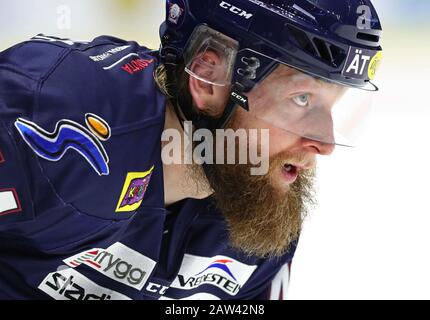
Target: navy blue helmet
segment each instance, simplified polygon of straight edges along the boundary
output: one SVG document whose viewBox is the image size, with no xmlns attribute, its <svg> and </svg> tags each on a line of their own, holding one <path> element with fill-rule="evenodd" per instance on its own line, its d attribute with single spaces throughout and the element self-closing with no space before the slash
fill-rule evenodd
<svg viewBox="0 0 430 320">
<path fill-rule="evenodd" d="M 357 132 L 356 128 L 359 123 L 357 115 L 363 115 L 364 105 L 360 102 L 356 108 L 349 102 L 357 99 L 343 99 L 349 108 L 333 108 L 332 115 L 327 115 L 316 124 L 302 123 L 292 123 L 292 119 L 273 119 L 266 116 L 267 110 L 252 109 L 249 104 L 247 94 L 276 68 L 281 64 L 291 67 L 317 79 L 321 79 L 344 87 L 374 91 L 379 90 L 372 82 L 382 57 L 382 49 L 380 43 L 382 28 L 378 15 L 370 0 L 173 0 L 166 0 L 166 21 L 160 26 L 161 46 L 160 55 L 163 62 L 169 64 L 184 63 L 187 73 L 201 80 L 217 85 L 231 85 L 231 101 L 218 121 L 189 113 L 185 105 L 185 116 L 197 123 L 197 127 L 218 128 L 225 126 L 237 105 L 254 112 L 256 116 L 283 129 L 298 135 L 327 143 L 352 146 Z M 198 56 L 203 57 L 202 52 L 209 49 L 216 51 L 223 56 L 225 63 L 222 67 L 212 66 Z M 355 118 L 348 116 L 337 117 L 336 110 L 344 111 L 348 109 Z M 279 106 L 281 113 L 285 106 Z M 346 127 L 341 121 L 348 122 Z M 309 112 L 309 117 L 316 117 Z"/>
<path fill-rule="evenodd" d="M 376 11 L 370 0 L 214 0 L 167 0 L 167 18 L 160 28 L 163 55 L 168 52 L 181 57 L 189 44 L 190 37 L 198 26 L 205 25 L 237 41 L 239 46 L 233 76 L 232 83 L 242 83 L 248 91 L 266 76 L 276 62 L 286 64 L 308 74 L 353 87 L 376 89 L 370 82 L 374 77 L 375 69 L 380 60 L 380 39 L 382 31 L 381 24 Z M 253 68 L 249 58 L 251 51 L 258 56 L 258 68 Z M 349 64 L 358 56 L 356 68 L 348 69 Z"/>
</svg>

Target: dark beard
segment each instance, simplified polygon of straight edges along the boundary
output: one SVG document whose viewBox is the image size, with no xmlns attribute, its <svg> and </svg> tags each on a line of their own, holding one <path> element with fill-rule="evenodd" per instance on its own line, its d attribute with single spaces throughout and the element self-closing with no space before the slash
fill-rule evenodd
<svg viewBox="0 0 430 320">
<path fill-rule="evenodd" d="M 289 186 L 288 191 L 280 192 L 271 181 L 271 175 L 280 174 L 280 168 L 295 157 L 283 154 L 271 159 L 269 173 L 264 176 L 250 176 L 251 165 L 205 165 L 206 178 L 214 192 L 215 204 L 225 217 L 229 228 L 230 244 L 233 248 L 241 250 L 246 254 L 263 258 L 278 257 L 284 255 L 293 243 L 298 240 L 302 227 L 303 221 L 307 213 L 308 205 L 315 205 L 313 186 L 315 172 L 311 170 L 301 172 L 297 180 Z"/>
</svg>

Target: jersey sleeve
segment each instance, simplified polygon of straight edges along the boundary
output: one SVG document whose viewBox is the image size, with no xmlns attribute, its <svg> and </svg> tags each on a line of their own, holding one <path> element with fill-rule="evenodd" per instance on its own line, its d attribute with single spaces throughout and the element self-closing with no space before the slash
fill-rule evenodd
<svg viewBox="0 0 430 320">
<path fill-rule="evenodd" d="M 164 97 L 157 90 L 153 80 L 153 71 L 157 64 L 157 58 L 150 50 L 136 43 L 106 36 L 99 37 L 90 42 L 79 42 L 40 35 L 0 53 L 0 228 L 11 223 L 29 221 L 53 207 L 70 206 L 79 213 L 107 220 L 130 219 L 140 207 L 159 207 L 163 199 L 163 193 L 158 191 L 162 175 L 159 148 L 161 131 L 164 123 Z M 134 190 L 142 190 L 138 195 L 132 197 Z"/>
<path fill-rule="evenodd" d="M 35 157 L 28 151 L 15 127 L 16 120 L 20 118 L 33 119 L 38 101 L 38 93 L 43 82 L 63 56 L 67 54 L 67 49 L 55 46 L 47 46 L 38 42 L 27 41 L 14 46 L 0 53 L 0 231 L 7 229 L 17 223 L 27 222 L 35 219 L 34 201 L 33 197 L 34 191 L 34 173 L 38 171 L 36 163 L 31 160 Z"/>
<path fill-rule="evenodd" d="M 33 205 L 29 190 L 28 178 L 21 160 L 18 154 L 15 142 L 5 124 L 0 123 L 0 231 L 3 226 L 19 222 L 28 221 L 32 220 L 34 217 Z"/>
<path fill-rule="evenodd" d="M 18 47 L 5 51 L 0 56 L 0 230 L 4 229 L 5 227 L 19 222 L 30 221 L 34 219 L 34 213 L 33 202 L 29 187 L 29 180 L 30 174 L 25 164 L 25 160 L 20 153 L 20 147 L 16 139 L 16 132 L 14 131 L 13 120 L 20 116 L 28 116 L 31 112 L 34 103 L 35 89 L 38 83 L 32 77 L 18 70 L 14 63 L 10 63 L 10 58 Z"/>
</svg>

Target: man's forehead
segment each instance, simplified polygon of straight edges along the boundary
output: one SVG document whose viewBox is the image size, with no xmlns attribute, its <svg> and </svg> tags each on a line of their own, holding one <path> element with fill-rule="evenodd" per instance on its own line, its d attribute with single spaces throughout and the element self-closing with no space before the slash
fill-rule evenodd
<svg viewBox="0 0 430 320">
<path fill-rule="evenodd" d="M 271 77 L 279 83 L 281 83 L 289 87 L 293 86 L 295 87 L 299 86 L 304 87 L 309 87 L 325 89 L 329 89 L 338 91 L 342 91 L 347 90 L 343 86 L 336 84 L 324 79 L 311 76 L 294 68 L 281 64 L 274 70 L 270 77 Z"/>
<path fill-rule="evenodd" d="M 322 81 L 309 75 L 302 72 L 294 68 L 284 65 L 281 64 L 274 70 L 273 75 L 280 78 L 284 78 L 297 81 L 313 83 L 313 82 L 317 83 L 321 81 L 322 83 Z"/>
</svg>

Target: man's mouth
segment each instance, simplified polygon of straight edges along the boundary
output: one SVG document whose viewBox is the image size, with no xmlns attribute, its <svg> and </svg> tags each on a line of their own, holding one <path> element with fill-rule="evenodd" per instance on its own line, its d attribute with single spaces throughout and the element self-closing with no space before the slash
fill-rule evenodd
<svg viewBox="0 0 430 320">
<path fill-rule="evenodd" d="M 294 165 L 286 163 L 282 168 L 282 174 L 287 183 L 294 183 L 298 177 L 299 169 Z"/>
</svg>

